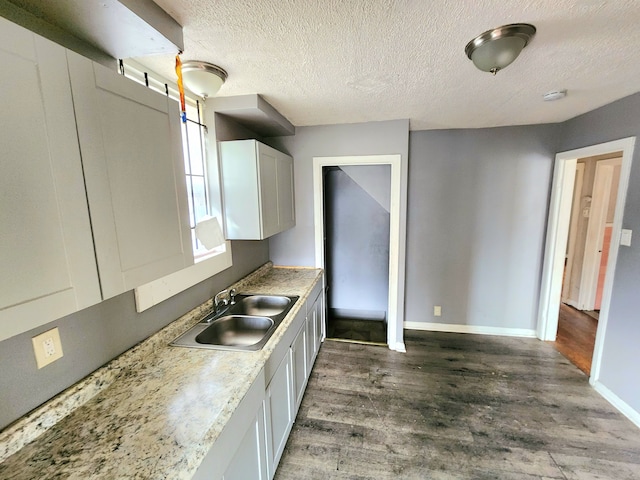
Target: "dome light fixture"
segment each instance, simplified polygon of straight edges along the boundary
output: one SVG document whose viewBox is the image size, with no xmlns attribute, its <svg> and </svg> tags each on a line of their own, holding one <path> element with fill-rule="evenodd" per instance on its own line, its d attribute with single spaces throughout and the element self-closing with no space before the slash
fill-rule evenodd
<svg viewBox="0 0 640 480">
<path fill-rule="evenodd" d="M 190 60 L 182 63 L 182 74 L 185 87 L 192 92 L 205 98 L 215 95 L 224 83 L 227 78 L 227 72 L 222 68 L 210 63 L 200 61 Z"/>
<path fill-rule="evenodd" d="M 517 23 L 502 26 L 486 31 L 469 42 L 465 48 L 465 53 L 478 69 L 495 74 L 512 63 L 531 40 L 536 33 L 536 29 L 533 25 L 524 23 Z"/>
</svg>

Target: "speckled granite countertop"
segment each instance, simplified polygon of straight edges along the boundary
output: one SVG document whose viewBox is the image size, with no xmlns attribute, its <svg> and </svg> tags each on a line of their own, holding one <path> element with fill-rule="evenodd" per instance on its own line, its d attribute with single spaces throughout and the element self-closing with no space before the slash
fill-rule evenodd
<svg viewBox="0 0 640 480">
<path fill-rule="evenodd" d="M 191 478 L 273 351 L 298 312 L 304 305 L 321 271 L 316 269 L 274 267 L 269 263 L 233 286 L 241 293 L 272 293 L 301 296 L 293 308 L 262 350 L 255 352 L 236 352 L 170 347 L 168 343 L 196 322 L 211 309 L 211 300 L 198 307 L 87 377 L 0 433 L 0 478 L 22 479 L 87 478 L 187 479 Z"/>
</svg>

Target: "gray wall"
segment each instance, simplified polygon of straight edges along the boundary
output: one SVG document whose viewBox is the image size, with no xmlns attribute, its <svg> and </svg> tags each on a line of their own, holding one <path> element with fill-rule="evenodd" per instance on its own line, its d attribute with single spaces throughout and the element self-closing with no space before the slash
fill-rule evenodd
<svg viewBox="0 0 640 480">
<path fill-rule="evenodd" d="M 326 267 L 328 291 L 327 307 L 333 310 L 336 315 L 350 318 L 375 319 L 386 319 L 388 307 L 389 279 L 389 240 L 390 216 L 389 209 L 382 206 L 372 195 L 340 168 L 330 168 L 324 175 L 326 242 L 325 263 Z M 370 165 L 362 165 L 349 170 L 355 170 L 376 186 L 382 183 L 390 184 L 391 167 L 387 165 L 374 166 Z"/>
<path fill-rule="evenodd" d="M 368 165 L 363 167 L 362 165 L 343 165 L 339 168 L 344 172 L 355 182 L 380 204 L 387 212 L 390 212 L 391 206 L 391 169 L 390 165 Z"/>
<path fill-rule="evenodd" d="M 602 363 L 599 381 L 633 408 L 636 412 L 640 412 L 640 382 L 638 382 L 638 366 L 640 361 L 640 283 L 640 144 L 637 138 L 623 219 L 623 228 L 634 230 L 631 247 L 620 246 L 615 274 L 609 316 L 605 337 Z M 640 137 L 640 93 L 628 97 L 566 122 L 563 127 L 559 151 L 565 151 L 632 136 Z"/>
<path fill-rule="evenodd" d="M 558 125 L 544 125 L 466 130 L 413 131 L 410 135 L 410 147 L 405 321 L 428 322 L 535 330 L 545 235 L 547 209 Z M 442 305 L 442 317 L 433 317 L 433 305 Z"/>
<path fill-rule="evenodd" d="M 312 164 L 313 157 L 359 155 L 400 154 L 406 160 L 408 153 L 408 120 L 395 120 L 391 121 L 338 125 L 303 127 L 296 127 L 296 136 L 274 138 L 265 140 L 275 148 L 279 148 L 293 156 L 294 160 L 296 220 L 296 226 L 292 229 L 270 238 L 270 254 L 274 264 L 285 265 L 315 266 L 315 251 L 313 205 L 313 187 Z"/>
<path fill-rule="evenodd" d="M 233 266 L 217 275 L 141 313 L 136 312 L 133 291 L 127 292 L 84 310 L 6 340 L 0 344 L 0 429 L 73 384 L 209 298 L 216 293 L 268 261 L 268 241 L 242 242 L 232 242 Z M 39 371 L 36 366 L 31 338 L 53 327 L 59 327 L 64 357 Z"/>
</svg>

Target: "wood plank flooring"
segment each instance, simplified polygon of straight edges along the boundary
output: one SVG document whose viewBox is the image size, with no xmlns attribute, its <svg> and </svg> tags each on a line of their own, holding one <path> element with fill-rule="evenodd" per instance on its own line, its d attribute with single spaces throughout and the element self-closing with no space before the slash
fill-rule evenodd
<svg viewBox="0 0 640 480">
<path fill-rule="evenodd" d="M 587 375 L 590 374 L 598 320 L 586 313 L 575 309 L 570 306 L 561 303 L 559 314 L 558 323 L 557 339 L 553 344 L 557 350 L 565 356 L 575 365 Z"/>
<path fill-rule="evenodd" d="M 427 332 L 405 331 L 407 354 L 397 353 L 382 347 L 327 341 L 322 346 L 305 395 L 275 478 L 279 480 L 330 479 L 538 479 L 610 479 L 614 480 L 640 479 L 640 430 L 616 410 L 588 385 L 587 377 L 572 365 L 549 344 L 532 339 Z"/>
<path fill-rule="evenodd" d="M 367 342 L 386 345 L 386 323 L 382 321 L 343 318 L 336 318 L 329 316 L 327 323 L 327 337 L 333 339 L 350 340 L 358 342 Z"/>
</svg>

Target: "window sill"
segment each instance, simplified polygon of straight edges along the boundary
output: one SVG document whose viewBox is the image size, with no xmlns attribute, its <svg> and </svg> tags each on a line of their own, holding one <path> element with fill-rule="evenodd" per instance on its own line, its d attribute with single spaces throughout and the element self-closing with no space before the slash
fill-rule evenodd
<svg viewBox="0 0 640 480">
<path fill-rule="evenodd" d="M 134 290 L 137 312 L 141 312 L 183 291 L 232 266 L 232 255 L 230 242 L 227 242 L 225 252 L 213 256 L 199 261 L 193 265 L 141 286 Z"/>
</svg>

